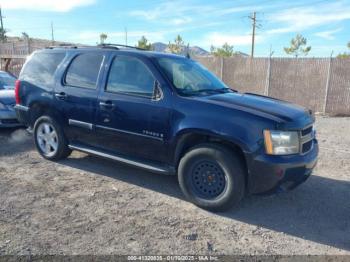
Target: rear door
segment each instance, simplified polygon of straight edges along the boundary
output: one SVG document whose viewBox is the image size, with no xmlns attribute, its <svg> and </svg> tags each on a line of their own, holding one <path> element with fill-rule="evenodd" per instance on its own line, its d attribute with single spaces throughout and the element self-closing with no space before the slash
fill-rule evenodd
<svg viewBox="0 0 350 262">
<path fill-rule="evenodd" d="M 71 54 L 64 67 L 66 69 L 59 75 L 64 77 L 57 82 L 54 95 L 56 103 L 56 108 L 59 108 L 62 114 L 68 122 L 68 126 L 66 132 L 72 142 L 77 142 L 89 145 L 89 144 L 93 144 L 95 138 L 93 128 L 97 105 L 97 101 L 99 81 L 103 71 L 103 62 L 106 55 L 105 52 L 99 51 L 89 52 L 84 51 Z"/>
<path fill-rule="evenodd" d="M 135 157 L 163 162 L 167 161 L 167 145 L 166 141 L 169 136 L 170 96 L 169 91 L 159 87 L 159 94 L 157 98 L 152 97 L 155 83 L 162 82 L 157 71 L 148 59 L 130 54 L 119 54 L 111 58 L 106 79 L 106 83 L 98 98 L 98 109 L 96 117 L 96 130 L 98 142 L 98 146 L 113 151 Z"/>
</svg>

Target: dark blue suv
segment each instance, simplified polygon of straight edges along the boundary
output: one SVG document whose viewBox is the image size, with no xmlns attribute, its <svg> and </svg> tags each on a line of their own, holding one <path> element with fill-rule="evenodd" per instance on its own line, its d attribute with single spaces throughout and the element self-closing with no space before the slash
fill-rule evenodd
<svg viewBox="0 0 350 262">
<path fill-rule="evenodd" d="M 231 89 L 200 64 L 186 57 L 140 50 L 114 45 L 104 45 L 95 47 L 55 47 L 35 52 L 27 59 L 16 85 L 16 112 L 20 121 L 33 128 L 36 147 L 43 157 L 50 160 L 57 160 L 68 157 L 72 150 L 77 150 L 98 156 L 115 160 L 159 173 L 177 175 L 181 189 L 189 200 L 201 207 L 211 210 L 224 210 L 238 203 L 245 194 L 268 192 L 278 189 L 292 189 L 307 179 L 317 162 L 318 146 L 313 126 L 314 118 L 311 111 L 290 103 L 260 95 L 241 93 Z"/>
</svg>

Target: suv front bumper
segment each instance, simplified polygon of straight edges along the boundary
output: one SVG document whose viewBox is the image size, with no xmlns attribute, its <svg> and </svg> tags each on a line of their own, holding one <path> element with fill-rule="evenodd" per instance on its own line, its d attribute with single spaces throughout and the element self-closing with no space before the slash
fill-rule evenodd
<svg viewBox="0 0 350 262">
<path fill-rule="evenodd" d="M 317 163 L 318 149 L 318 143 L 315 138 L 313 141 L 313 148 L 307 153 L 303 155 L 275 156 L 263 154 L 256 155 L 255 157 L 249 158 L 251 159 L 248 163 L 249 176 L 248 181 L 248 189 L 251 194 L 270 192 L 280 190 L 291 190 L 308 179 Z"/>
</svg>

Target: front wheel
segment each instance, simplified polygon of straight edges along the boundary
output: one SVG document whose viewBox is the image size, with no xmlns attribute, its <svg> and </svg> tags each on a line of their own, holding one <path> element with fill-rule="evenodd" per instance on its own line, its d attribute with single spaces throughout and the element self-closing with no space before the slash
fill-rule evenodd
<svg viewBox="0 0 350 262">
<path fill-rule="evenodd" d="M 35 144 L 39 153 L 45 158 L 51 160 L 58 160 L 66 158 L 70 155 L 71 151 L 68 147 L 68 143 L 62 128 L 57 121 L 50 116 L 42 116 L 36 120 L 34 127 Z"/>
<path fill-rule="evenodd" d="M 180 187 L 187 198 L 196 205 L 202 208 L 213 211 L 224 211 L 238 204 L 244 196 L 245 182 L 245 170 L 240 158 L 231 151 L 220 145 L 212 144 L 203 144 L 191 149 L 180 161 L 178 169 L 178 176 Z"/>
</svg>

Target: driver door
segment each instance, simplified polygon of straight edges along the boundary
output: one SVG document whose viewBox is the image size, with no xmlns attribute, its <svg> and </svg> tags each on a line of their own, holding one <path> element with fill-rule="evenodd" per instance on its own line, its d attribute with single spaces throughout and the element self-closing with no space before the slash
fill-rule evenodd
<svg viewBox="0 0 350 262">
<path fill-rule="evenodd" d="M 96 118 L 96 130 L 98 142 L 97 146 L 110 151 L 144 159 L 162 161 L 166 161 L 167 158 L 166 141 L 169 136 L 169 118 L 170 112 L 166 97 L 162 95 L 155 99 L 153 97 L 154 84 L 158 81 L 152 72 L 153 66 L 147 60 L 129 55 L 118 55 L 111 58 L 106 79 L 106 86 L 101 91 L 98 98 L 98 108 Z"/>
</svg>

